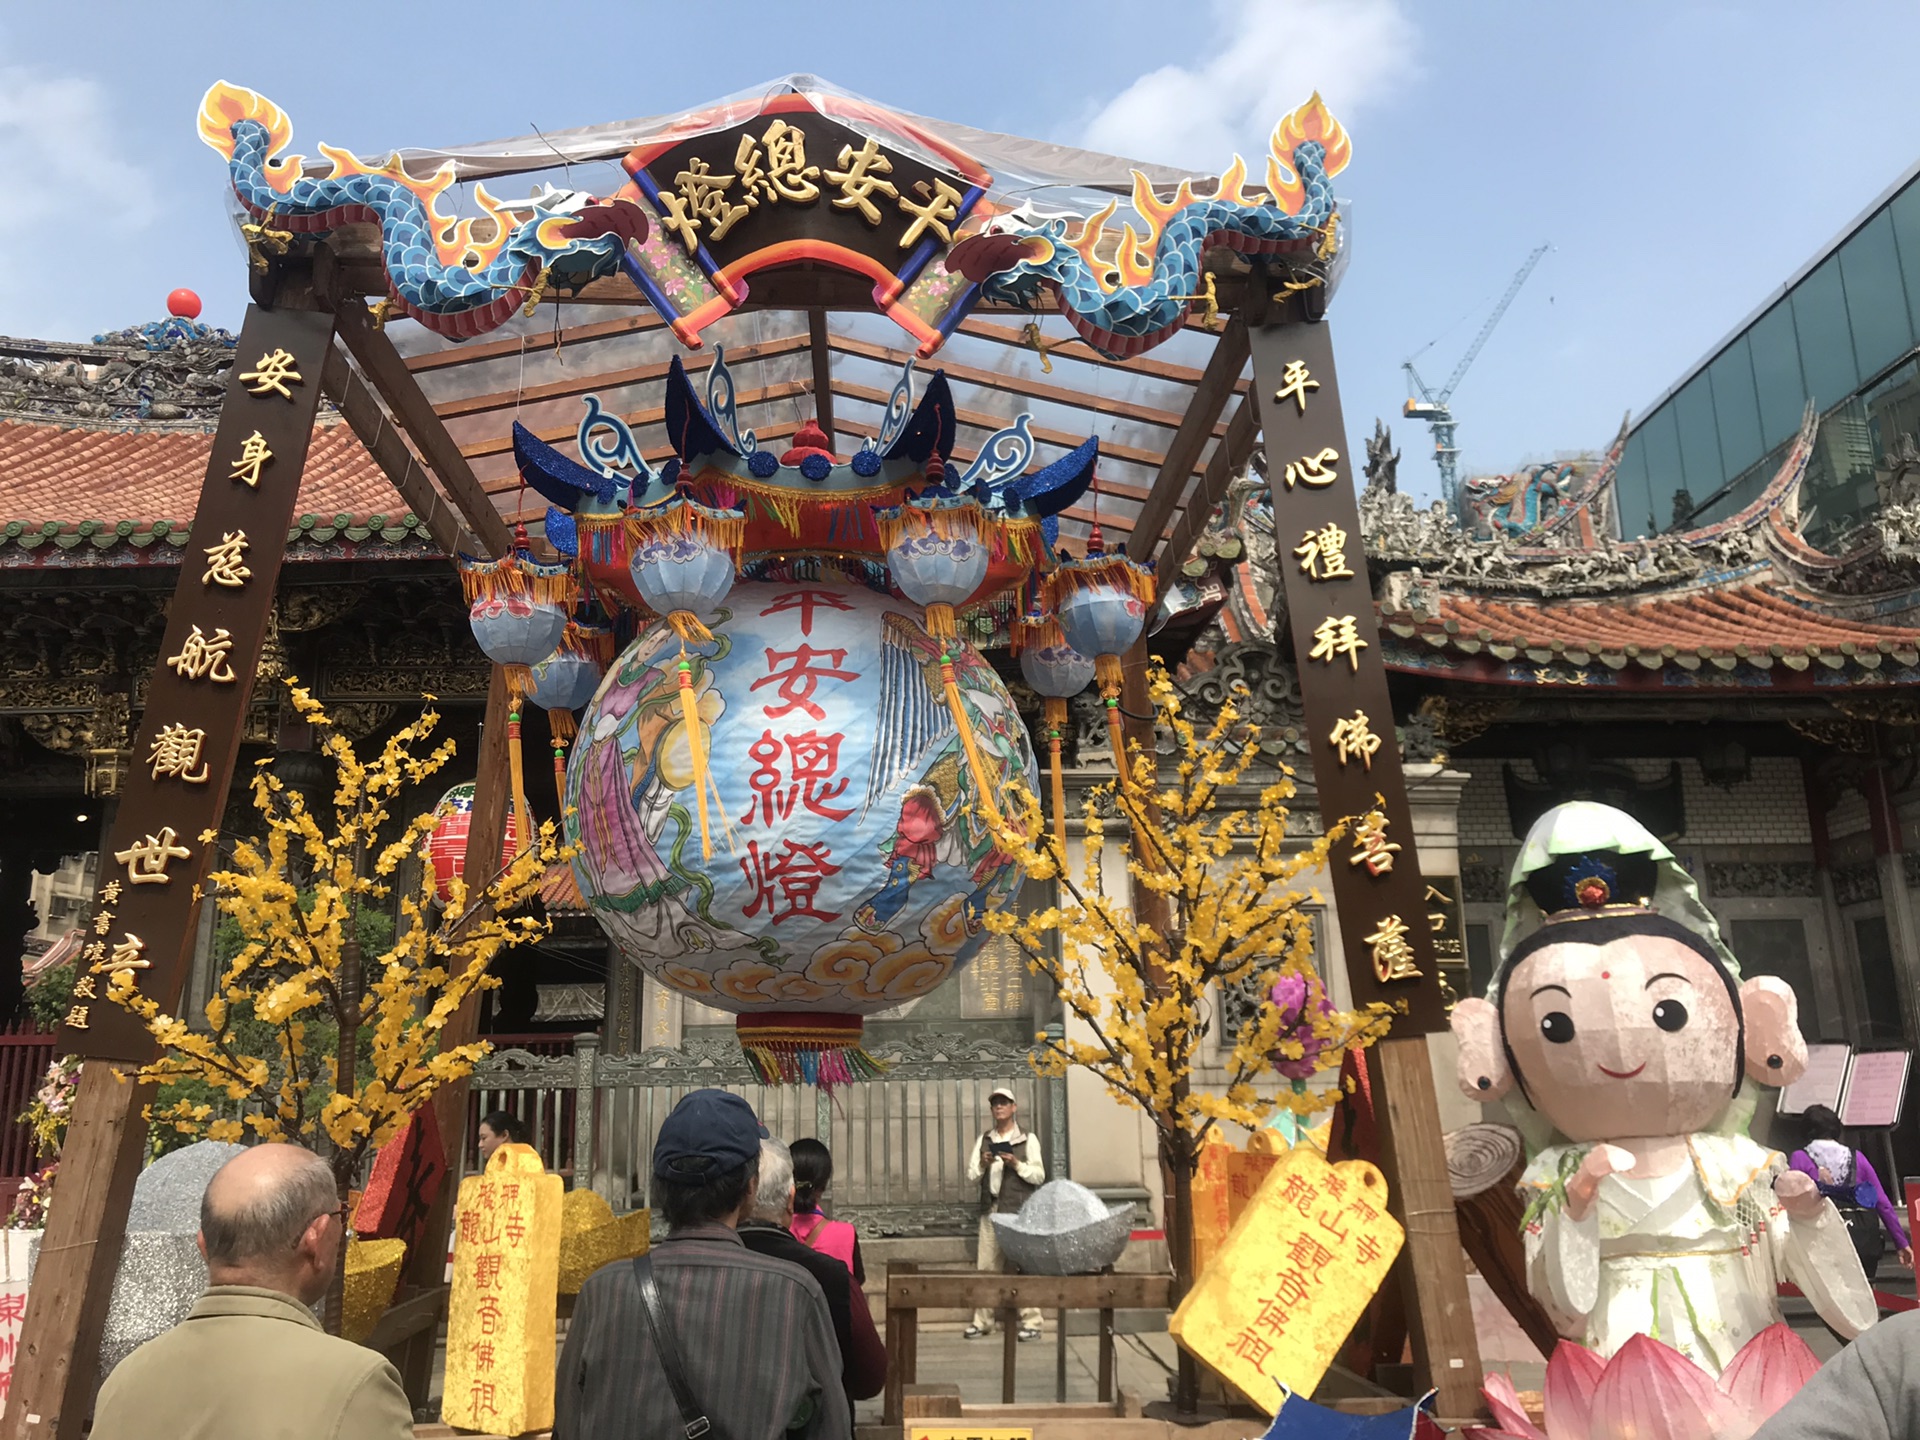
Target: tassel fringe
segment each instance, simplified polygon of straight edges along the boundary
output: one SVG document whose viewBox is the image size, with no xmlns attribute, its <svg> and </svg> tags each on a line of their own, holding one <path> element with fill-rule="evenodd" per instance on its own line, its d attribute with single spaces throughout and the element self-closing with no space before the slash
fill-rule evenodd
<svg viewBox="0 0 1920 1440">
<path fill-rule="evenodd" d="M 710 643 L 714 638 L 710 630 L 698 616 L 691 611 L 675 610 L 666 617 L 667 623 L 684 644 L 695 644 Z"/>
<path fill-rule="evenodd" d="M 630 510 L 625 518 L 628 539 L 635 547 L 652 539 L 694 537 L 731 554 L 737 565 L 745 536 L 745 515 L 741 510 L 709 507 L 677 495 L 655 506 Z"/>
<path fill-rule="evenodd" d="M 1068 644 L 1057 617 L 1050 614 L 1032 614 L 1016 619 L 1010 628 L 1010 650 L 1016 656 L 1029 649 L 1039 650 Z"/>
<path fill-rule="evenodd" d="M 1130 592 L 1144 604 L 1151 605 L 1155 598 L 1155 575 L 1151 566 L 1139 564 L 1122 554 L 1101 554 L 1081 560 L 1062 562 L 1046 579 L 1048 606 L 1057 610 L 1062 599 L 1068 594 L 1085 589 L 1119 588 Z"/>
<path fill-rule="evenodd" d="M 703 859 L 712 859 L 709 810 L 707 794 L 707 760 L 698 712 L 698 704 L 694 689 L 691 664 L 683 655 L 678 666 L 678 698 L 694 773 L 693 777 L 701 835 Z M 687 612 L 675 612 L 677 616 Z"/>
<path fill-rule="evenodd" d="M 544 565 L 517 551 L 495 561 L 479 561 L 463 555 L 457 561 L 464 595 L 469 605 L 484 598 L 491 599 L 503 596 L 523 596 L 538 604 L 572 606 L 577 592 L 569 565 Z"/>
<path fill-rule="evenodd" d="M 923 607 L 927 633 L 931 638 L 951 644 L 957 637 L 955 610 L 951 604 L 935 603 Z"/>
<path fill-rule="evenodd" d="M 863 1026 L 858 1016 L 827 1014 L 804 1016 L 789 1013 L 738 1017 L 735 1029 L 745 1056 L 762 1084 L 812 1084 L 827 1090 L 886 1074 L 886 1067 L 862 1049 Z"/>
<path fill-rule="evenodd" d="M 1048 735 L 1053 832 L 1060 864 L 1064 867 L 1066 858 L 1065 795 L 1062 771 L 1062 740 L 1068 717 L 1068 705 L 1065 697 L 1045 697 L 1045 719 Z"/>
<path fill-rule="evenodd" d="M 906 501 L 897 506 L 874 509 L 874 520 L 882 549 L 890 549 L 903 539 L 932 534 L 944 540 L 959 539 L 990 542 L 997 556 L 1005 551 L 998 527 L 977 502 L 970 499 Z"/>
<path fill-rule="evenodd" d="M 1110 698 L 1118 695 L 1124 683 L 1123 664 L 1120 656 L 1103 654 L 1095 657 L 1095 677 L 1103 695 Z"/>
<path fill-rule="evenodd" d="M 570 743 L 577 738 L 577 723 L 572 710 L 557 707 L 547 711 L 548 725 L 551 739 L 558 745 Z"/>
</svg>

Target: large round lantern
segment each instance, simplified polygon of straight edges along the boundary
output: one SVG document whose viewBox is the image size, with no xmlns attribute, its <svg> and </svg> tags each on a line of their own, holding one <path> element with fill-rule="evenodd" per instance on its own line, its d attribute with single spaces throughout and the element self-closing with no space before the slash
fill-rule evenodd
<svg viewBox="0 0 1920 1440">
<path fill-rule="evenodd" d="M 744 529 L 744 511 L 701 505 L 683 492 L 658 505 L 629 512 L 630 571 L 640 597 L 659 614 L 681 642 L 681 655 L 676 667 L 679 697 L 689 748 L 703 857 L 712 858 L 708 797 L 711 784 L 700 728 L 694 719 L 693 665 L 685 653 L 686 643 L 712 640 L 705 619 L 717 610 L 733 587 Z"/>
<path fill-rule="evenodd" d="M 1054 838 L 1062 865 L 1065 860 L 1064 787 L 1061 768 L 1063 735 L 1068 719 L 1068 700 L 1083 691 L 1094 678 L 1095 662 L 1068 645 L 1057 618 L 1035 611 L 1017 620 L 1011 630 L 1011 648 L 1019 658 L 1022 674 L 1029 687 L 1044 698 L 1048 745 Z"/>
<path fill-rule="evenodd" d="M 432 813 L 433 824 L 425 845 L 425 856 L 434 871 L 436 896 L 444 904 L 453 901 L 452 883 L 463 876 L 475 798 L 475 787 L 471 782 L 452 787 L 442 798 Z M 511 836 L 504 836 L 500 861 L 502 870 L 513 860 L 514 848 Z"/>
<path fill-rule="evenodd" d="M 612 654 L 613 636 L 611 628 L 570 622 L 558 647 L 548 657 L 530 668 L 531 684 L 526 698 L 547 712 L 558 794 L 564 794 L 565 749 L 577 732 L 573 712 L 589 703 L 597 689 Z"/>
<path fill-rule="evenodd" d="M 1123 552 L 1105 553 L 1098 524 L 1094 525 L 1087 554 L 1083 560 L 1063 560 L 1048 578 L 1048 594 L 1066 642 L 1082 655 L 1092 656 L 1106 709 L 1114 761 L 1123 785 L 1131 785 L 1119 707 L 1122 684 L 1122 654 L 1139 638 L 1153 597 L 1154 581 L 1152 567 L 1131 561 Z"/>
<path fill-rule="evenodd" d="M 741 1043 L 763 1079 L 839 1084 L 873 1070 L 859 1047 L 862 1017 L 924 996 L 966 962 L 984 941 L 983 915 L 1008 900 L 1019 879 L 1013 859 L 996 846 L 950 710 L 942 703 L 940 661 L 947 644 L 929 634 L 917 606 L 861 587 L 825 582 L 737 583 L 725 607 L 709 616 L 710 641 L 684 643 L 695 703 L 690 723 L 678 700 L 683 640 L 667 623 L 655 623 L 617 659 L 584 716 L 567 777 L 566 831 L 580 888 L 606 932 L 625 956 L 675 991 L 737 1016 Z M 1033 760 L 1015 704 L 988 663 L 963 643 L 949 660 L 972 721 L 989 785 L 1030 780 Z M 710 747 L 714 788 L 733 829 L 733 850 L 705 859 L 695 843 L 693 746 Z"/>
<path fill-rule="evenodd" d="M 498 561 L 479 561 L 463 555 L 458 563 L 469 608 L 469 621 L 477 643 L 492 662 L 503 667 L 509 695 L 508 744 L 513 793 L 513 825 L 516 853 L 530 842 L 531 830 L 526 800 L 520 742 L 521 707 L 532 685 L 531 667 L 551 655 L 564 637 L 573 600 L 573 583 L 567 566 L 540 564 L 532 559 L 525 525 L 515 525 L 513 550 Z"/>
<path fill-rule="evenodd" d="M 893 582 L 903 595 L 923 608 L 927 633 L 944 647 L 940 658 L 944 695 L 973 773 L 979 802 L 990 821 L 999 818 L 992 790 L 955 677 L 952 658 L 958 644 L 954 607 L 972 597 L 986 578 L 992 555 L 988 516 L 975 500 L 955 495 L 938 483 L 898 506 L 875 510 L 876 525 Z M 944 475 L 943 463 L 936 454 L 929 463 L 929 473 Z"/>
</svg>

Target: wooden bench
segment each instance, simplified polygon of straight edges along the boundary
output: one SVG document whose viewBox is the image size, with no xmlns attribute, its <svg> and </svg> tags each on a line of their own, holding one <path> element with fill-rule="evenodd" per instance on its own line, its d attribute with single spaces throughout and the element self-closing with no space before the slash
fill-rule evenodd
<svg viewBox="0 0 1920 1440">
<path fill-rule="evenodd" d="M 888 1267 L 885 1327 L 889 1366 L 883 1413 L 886 1424 L 901 1423 L 906 1386 L 917 1381 L 917 1312 L 922 1309 L 987 1309 L 996 1312 L 1003 1335 L 1002 1404 L 1014 1404 L 1018 1315 L 1023 1308 L 1051 1309 L 1056 1315 L 1056 1401 L 1066 1400 L 1066 1312 L 1073 1309 L 1098 1311 L 1098 1399 L 1104 1403 L 1114 1400 L 1114 1312 L 1119 1309 L 1172 1309 L 1171 1275 L 1107 1274 L 1069 1276 L 1035 1276 L 974 1271 L 921 1273 L 913 1263 L 893 1263 Z"/>
</svg>

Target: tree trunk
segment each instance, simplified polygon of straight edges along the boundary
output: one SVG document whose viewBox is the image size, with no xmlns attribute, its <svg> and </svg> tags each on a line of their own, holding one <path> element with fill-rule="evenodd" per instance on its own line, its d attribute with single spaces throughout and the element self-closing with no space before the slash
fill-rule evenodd
<svg viewBox="0 0 1920 1440">
<path fill-rule="evenodd" d="M 340 968 L 335 980 L 339 1000 L 338 1031 L 334 1093 L 351 1095 L 357 1092 L 359 1014 L 363 984 L 363 958 L 358 935 L 357 906 L 348 912 L 349 931 L 342 945 Z M 342 1215 L 340 1242 L 333 1280 L 326 1299 L 326 1326 L 328 1333 L 336 1336 L 342 1333 L 348 1216 Z M 331 1160 L 339 1203 L 346 1205 L 351 1191 L 356 1150 L 334 1144 Z"/>
<path fill-rule="evenodd" d="M 1163 1142 L 1162 1149 L 1163 1174 L 1170 1183 L 1167 1202 L 1167 1239 L 1173 1273 L 1173 1300 L 1176 1307 L 1185 1299 L 1196 1279 L 1193 1262 L 1193 1166 Z M 1199 1379 L 1197 1360 L 1184 1346 L 1176 1346 L 1177 1368 L 1174 1399 L 1178 1413 L 1192 1416 L 1198 1409 Z"/>
</svg>

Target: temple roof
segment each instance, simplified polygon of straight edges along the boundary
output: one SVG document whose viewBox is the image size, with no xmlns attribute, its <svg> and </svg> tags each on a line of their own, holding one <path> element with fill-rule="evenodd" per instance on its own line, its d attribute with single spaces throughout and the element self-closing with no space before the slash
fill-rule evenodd
<svg viewBox="0 0 1920 1440">
<path fill-rule="evenodd" d="M 171 320 L 73 344 L 0 339 L 0 568 L 177 564 L 204 480 L 225 373 L 233 358 L 233 336 L 189 321 Z M 347 426 L 328 411 L 316 427 L 288 540 L 295 558 L 352 558 L 370 543 L 383 558 L 432 556 L 439 553 L 380 468 Z"/>
</svg>

